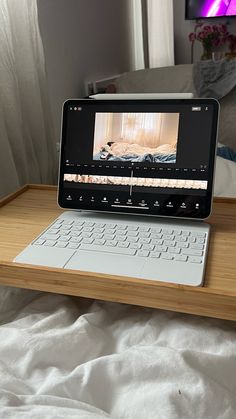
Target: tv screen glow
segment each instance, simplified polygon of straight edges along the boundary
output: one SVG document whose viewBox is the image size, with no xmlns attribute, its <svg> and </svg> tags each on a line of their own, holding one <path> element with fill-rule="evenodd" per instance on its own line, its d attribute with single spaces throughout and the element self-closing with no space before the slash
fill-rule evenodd
<svg viewBox="0 0 236 419">
<path fill-rule="evenodd" d="M 186 18 L 188 19 L 207 18 L 227 16 L 236 16 L 236 0 L 186 0 Z"/>
</svg>

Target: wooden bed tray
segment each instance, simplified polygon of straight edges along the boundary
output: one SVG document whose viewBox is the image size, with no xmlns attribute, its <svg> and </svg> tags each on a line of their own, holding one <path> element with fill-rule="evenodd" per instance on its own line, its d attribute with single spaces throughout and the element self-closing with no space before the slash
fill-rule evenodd
<svg viewBox="0 0 236 419">
<path fill-rule="evenodd" d="M 204 287 L 197 288 L 160 282 L 101 274 L 88 273 L 62 269 L 41 267 L 14 263 L 12 261 L 37 235 L 63 211 L 56 204 L 56 186 L 27 185 L 20 190 L 0 201 L 0 284 L 24 288 L 111 301 L 175 311 L 231 320 L 236 320 L 236 199 L 224 198 L 215 198 L 212 215 L 209 220 L 212 227 L 207 267 L 205 278 Z"/>
</svg>

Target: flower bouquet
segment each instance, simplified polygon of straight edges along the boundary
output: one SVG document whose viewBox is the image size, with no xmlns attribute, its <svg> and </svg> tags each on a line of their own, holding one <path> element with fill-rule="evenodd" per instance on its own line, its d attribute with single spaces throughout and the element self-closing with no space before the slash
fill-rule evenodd
<svg viewBox="0 0 236 419">
<path fill-rule="evenodd" d="M 189 34 L 189 39 L 193 46 L 195 41 L 201 41 L 203 48 L 203 54 L 201 58 L 202 60 L 212 59 L 212 53 L 228 43 L 232 53 L 236 48 L 236 36 L 229 33 L 225 24 L 211 25 L 204 25 L 200 23 L 195 26 L 194 31 Z"/>
</svg>

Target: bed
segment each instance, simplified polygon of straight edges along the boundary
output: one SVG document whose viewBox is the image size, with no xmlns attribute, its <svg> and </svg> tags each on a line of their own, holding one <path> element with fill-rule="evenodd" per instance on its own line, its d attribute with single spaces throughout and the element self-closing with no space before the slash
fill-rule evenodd
<svg viewBox="0 0 236 419">
<path fill-rule="evenodd" d="M 115 142 L 113 141 L 110 145 L 102 146 L 94 155 L 92 159 L 102 161 L 104 160 L 109 161 L 143 162 L 154 163 L 176 163 L 176 145 L 167 144 L 163 144 L 157 147 L 149 147 L 134 143 L 119 140 L 121 141 Z"/>
<path fill-rule="evenodd" d="M 153 309 L 104 302 L 5 287 L 0 287 L 0 418 L 14 418 L 57 419 L 61 418 L 100 419 L 104 418 L 125 419 L 217 419 L 235 419 L 236 412 L 236 324 L 232 322 L 181 314 Z M 234 161 L 217 156 L 214 196 L 225 196 L 236 197 L 236 165 Z M 175 78 L 177 85 L 180 79 L 179 72 Z"/>
<path fill-rule="evenodd" d="M 1 301 L 0 354 L 0 418 L 56 419 L 63 418 L 101 419 L 105 418 L 166 419 L 205 418 L 234 419 L 236 409 L 236 332 L 235 323 L 125 305 L 22 290 L 2 288 L 0 296 Z"/>
</svg>

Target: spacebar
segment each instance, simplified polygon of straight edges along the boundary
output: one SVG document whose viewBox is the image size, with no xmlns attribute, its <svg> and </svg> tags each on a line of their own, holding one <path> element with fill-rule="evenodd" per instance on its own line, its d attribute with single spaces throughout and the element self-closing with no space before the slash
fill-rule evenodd
<svg viewBox="0 0 236 419">
<path fill-rule="evenodd" d="M 130 256 L 135 255 L 136 251 L 135 249 L 120 248 L 118 247 L 99 246 L 90 244 L 86 245 L 87 244 L 81 244 L 78 250 L 96 251 L 100 252 L 117 254 L 132 255 Z"/>
</svg>

